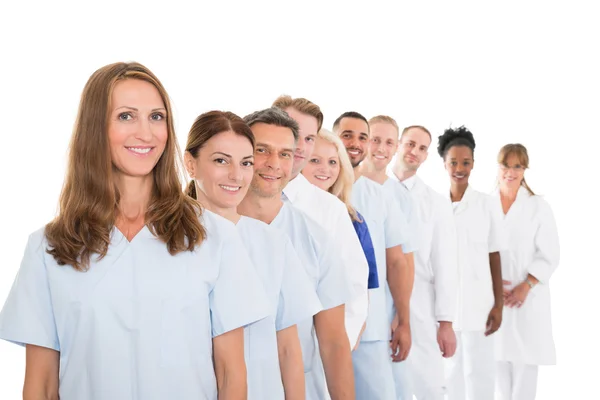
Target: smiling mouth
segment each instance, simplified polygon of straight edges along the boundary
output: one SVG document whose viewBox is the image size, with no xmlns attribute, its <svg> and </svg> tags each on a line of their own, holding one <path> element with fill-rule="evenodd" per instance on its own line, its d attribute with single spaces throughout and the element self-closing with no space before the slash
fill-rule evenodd
<svg viewBox="0 0 600 400">
<path fill-rule="evenodd" d="M 388 157 L 381 155 L 374 155 L 373 157 L 378 160 L 384 160 Z"/>
<path fill-rule="evenodd" d="M 277 180 L 281 178 L 279 177 L 273 176 L 261 174 L 258 175 L 265 180 L 272 182 Z"/>
<path fill-rule="evenodd" d="M 236 192 L 240 190 L 242 188 L 239 186 L 234 186 L 224 185 L 220 185 L 218 186 L 225 190 L 231 192 Z"/>
<path fill-rule="evenodd" d="M 359 155 L 363 152 L 361 150 L 355 149 L 349 149 L 347 150 L 350 155 L 355 156 Z"/>
<path fill-rule="evenodd" d="M 330 179 L 330 177 L 321 175 L 314 175 L 314 176 L 316 179 L 324 181 Z"/>
<path fill-rule="evenodd" d="M 453 176 L 458 179 L 462 179 L 466 177 L 466 175 L 461 175 L 457 174 Z"/>
<path fill-rule="evenodd" d="M 125 147 L 127 150 L 137 154 L 144 155 L 149 153 L 153 148 L 154 147 Z"/>
</svg>

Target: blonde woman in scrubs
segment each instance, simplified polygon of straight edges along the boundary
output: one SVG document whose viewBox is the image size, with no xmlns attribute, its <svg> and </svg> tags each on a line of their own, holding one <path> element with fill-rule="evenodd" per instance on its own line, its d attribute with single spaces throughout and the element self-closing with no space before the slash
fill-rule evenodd
<svg viewBox="0 0 600 400">
<path fill-rule="evenodd" d="M 553 365 L 557 362 L 552 329 L 549 280 L 560 262 L 559 241 L 556 223 L 551 207 L 545 199 L 532 191 L 525 180 L 525 172 L 529 165 L 529 156 L 526 148 L 520 144 L 507 144 L 498 153 L 498 186 L 493 195 L 496 209 L 503 214 L 503 222 L 509 239 L 507 249 L 501 252 L 505 302 L 503 323 L 498 333 L 496 351 L 497 361 L 497 390 L 502 400 L 535 400 L 537 385 L 538 365 Z"/>
<path fill-rule="evenodd" d="M 163 86 L 153 73 L 139 63 L 116 63 L 100 68 L 89 79 L 83 91 L 70 148 L 66 176 L 56 219 L 30 235 L 19 272 L 0 315 L 0 338 L 26 346 L 26 368 L 23 395 L 24 399 L 99 400 L 130 399 L 158 400 L 167 399 L 238 399 L 246 397 L 243 327 L 270 315 L 264 290 L 232 225 L 198 209 L 196 202 L 182 192 L 178 172 L 178 150 L 169 98 Z"/>
<path fill-rule="evenodd" d="M 499 211 L 493 206 L 492 199 L 489 195 L 476 191 L 469 183 L 470 174 L 474 166 L 474 152 L 476 144 L 472 134 L 465 126 L 455 129 L 447 129 L 438 139 L 438 153 L 442 159 L 450 180 L 450 187 L 447 193 L 452 203 L 457 233 L 459 277 L 458 311 L 454 325 L 457 336 L 457 350 L 453 358 L 445 359 L 448 381 L 448 400 L 494 400 L 495 378 L 494 337 L 489 336 L 498 330 L 502 321 L 503 299 L 501 266 L 499 251 L 505 249 L 505 241 Z"/>
</svg>

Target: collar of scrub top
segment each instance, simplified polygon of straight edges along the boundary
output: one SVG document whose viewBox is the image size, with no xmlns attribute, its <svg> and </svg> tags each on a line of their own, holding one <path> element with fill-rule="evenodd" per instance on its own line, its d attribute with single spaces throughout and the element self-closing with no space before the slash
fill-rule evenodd
<svg viewBox="0 0 600 400">
<path fill-rule="evenodd" d="M 413 188 L 416 181 L 416 174 L 409 178 L 408 178 L 402 182 L 395 173 L 391 170 L 389 170 L 387 176 L 388 174 L 388 178 L 393 179 L 403 185 L 406 189 L 410 191 Z"/>
<path fill-rule="evenodd" d="M 525 199 L 530 197 L 531 195 L 524 186 L 521 186 L 518 191 L 514 202 L 511 206 L 508 213 L 506 215 L 502 213 L 503 218 L 505 218 L 509 215 L 513 215 L 519 211 L 517 211 L 522 205 L 521 200 Z M 500 195 L 500 190 L 498 186 L 492 191 L 491 195 L 494 197 L 495 207 L 499 207 L 500 210 L 502 210 Z"/>
<path fill-rule="evenodd" d="M 470 184 L 469 184 L 462 198 L 458 204 L 454 212 L 456 214 L 457 214 L 463 211 L 468 207 L 469 201 L 472 196 L 473 192 L 473 190 Z M 446 198 L 452 203 L 451 195 L 450 192 L 450 188 L 446 193 Z"/>
<path fill-rule="evenodd" d="M 286 199 L 290 201 L 290 202 L 294 202 L 297 198 L 300 193 L 307 188 L 310 188 L 311 183 L 300 173 L 286 185 L 282 193 L 282 199 Z"/>
</svg>

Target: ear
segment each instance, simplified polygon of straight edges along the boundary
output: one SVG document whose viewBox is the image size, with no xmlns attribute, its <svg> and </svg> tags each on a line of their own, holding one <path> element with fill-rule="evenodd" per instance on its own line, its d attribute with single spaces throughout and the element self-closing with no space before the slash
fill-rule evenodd
<svg viewBox="0 0 600 400">
<path fill-rule="evenodd" d="M 185 167 L 190 177 L 193 179 L 195 178 L 196 161 L 189 151 L 186 151 L 184 155 L 184 161 Z"/>
</svg>

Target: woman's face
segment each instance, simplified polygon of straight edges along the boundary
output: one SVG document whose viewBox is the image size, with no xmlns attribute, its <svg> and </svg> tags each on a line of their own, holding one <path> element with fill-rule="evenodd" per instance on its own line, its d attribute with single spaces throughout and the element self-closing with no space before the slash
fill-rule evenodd
<svg viewBox="0 0 600 400">
<path fill-rule="evenodd" d="M 524 166 L 520 164 L 519 158 L 514 154 L 510 154 L 506 159 L 505 163 L 499 165 L 497 178 L 500 186 L 502 188 L 515 191 L 520 187 L 524 178 L 524 174 L 525 170 Z"/>
<path fill-rule="evenodd" d="M 210 209 L 228 210 L 236 209 L 247 193 L 253 174 L 254 157 L 252 144 L 248 138 L 231 131 L 227 131 L 218 134 L 209 139 L 199 151 L 195 160 L 190 153 L 186 153 L 186 166 L 191 177 L 196 179 L 199 201 L 209 203 L 204 205 Z"/>
<path fill-rule="evenodd" d="M 458 185 L 467 185 L 470 173 L 474 166 L 473 153 L 469 147 L 465 146 L 452 146 L 448 151 L 446 155 L 444 164 L 452 183 Z"/>
<path fill-rule="evenodd" d="M 338 179 L 340 172 L 340 163 L 337 150 L 335 145 L 321 138 L 317 138 L 312 155 L 301 173 L 306 177 L 309 182 L 326 191 L 330 189 Z"/>
<path fill-rule="evenodd" d="M 108 137 L 112 163 L 121 174 L 134 177 L 143 177 L 150 174 L 160 158 L 165 148 L 168 136 L 166 108 L 160 95 L 155 86 L 145 81 L 137 79 L 127 79 L 119 82 L 115 85 L 111 98 L 111 107 L 108 125 Z"/>
</svg>

